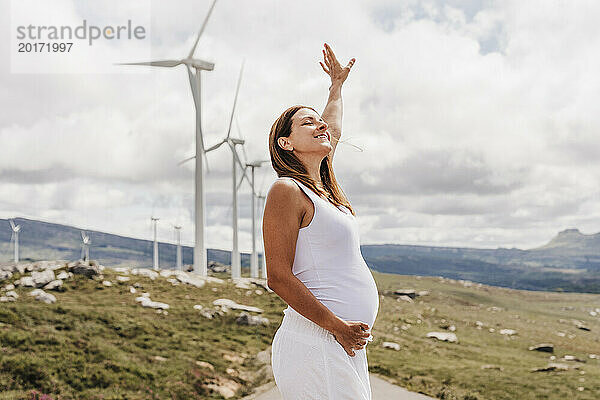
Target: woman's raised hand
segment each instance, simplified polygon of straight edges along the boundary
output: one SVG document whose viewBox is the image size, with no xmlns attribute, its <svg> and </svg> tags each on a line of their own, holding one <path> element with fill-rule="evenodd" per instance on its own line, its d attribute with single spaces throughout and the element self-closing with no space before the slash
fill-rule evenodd
<svg viewBox="0 0 600 400">
<path fill-rule="evenodd" d="M 319 62 L 324 71 L 329 75 L 331 79 L 332 85 L 341 85 L 346 79 L 355 61 L 355 58 L 352 58 L 345 67 L 342 67 L 338 61 L 329 45 L 326 42 L 324 45 L 325 49 L 322 50 L 324 59 L 324 64 L 321 60 Z"/>
</svg>

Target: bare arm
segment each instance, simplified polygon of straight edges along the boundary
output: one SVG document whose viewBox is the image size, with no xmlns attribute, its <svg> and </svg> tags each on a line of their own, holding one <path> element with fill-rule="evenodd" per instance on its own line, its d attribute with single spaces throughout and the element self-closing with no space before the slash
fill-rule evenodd
<svg viewBox="0 0 600 400">
<path fill-rule="evenodd" d="M 331 135 L 331 141 L 332 149 L 330 153 L 330 158 L 332 161 L 336 147 L 341 135 L 343 112 L 343 105 L 341 91 L 342 84 L 332 84 L 329 90 L 329 95 L 327 103 L 323 112 L 322 113 L 322 117 L 328 125 L 328 130 Z"/>
<path fill-rule="evenodd" d="M 366 343 L 366 338 L 371 335 L 365 331 L 371 328 L 361 321 L 345 321 L 338 317 L 316 298 L 300 280 L 293 275 L 292 269 L 295 256 L 296 243 L 303 216 L 305 212 L 301 200 L 304 195 L 299 187 L 292 181 L 282 180 L 274 183 L 267 196 L 263 218 L 263 235 L 267 273 L 267 285 L 291 307 L 305 317 L 333 334 L 335 338 L 350 356 L 355 356 L 354 349 L 361 349 Z"/>
<path fill-rule="evenodd" d="M 325 50 L 323 50 L 324 62 L 319 62 L 324 71 L 331 77 L 331 85 L 329 89 L 329 95 L 327 103 L 323 112 L 322 117 L 328 125 L 328 129 L 331 135 L 331 141 L 332 149 L 330 153 L 330 160 L 332 160 L 338 142 L 341 136 L 342 121 L 343 113 L 343 106 L 341 94 L 341 88 L 347 77 L 356 59 L 352 58 L 346 66 L 342 67 L 335 56 L 330 46 L 325 43 Z"/>
</svg>

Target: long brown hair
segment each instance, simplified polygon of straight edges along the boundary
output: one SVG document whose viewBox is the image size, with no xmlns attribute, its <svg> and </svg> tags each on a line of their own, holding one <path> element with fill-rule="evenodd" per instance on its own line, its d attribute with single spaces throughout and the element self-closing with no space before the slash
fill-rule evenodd
<svg viewBox="0 0 600 400">
<path fill-rule="evenodd" d="M 328 197 L 333 204 L 347 207 L 354 216 L 355 214 L 353 208 L 336 180 L 333 170 L 330 153 L 321 162 L 319 172 L 323 186 L 325 190 L 318 188 L 304 165 L 296 156 L 293 152 L 282 149 L 277 142 L 278 137 L 287 137 L 291 134 L 292 118 L 297 111 L 303 108 L 307 108 L 319 113 L 310 106 L 296 105 L 287 109 L 276 119 L 271 128 L 269 138 L 269 147 L 271 162 L 274 169 L 279 177 L 291 177 L 297 179 L 311 189 L 320 196 Z"/>
</svg>

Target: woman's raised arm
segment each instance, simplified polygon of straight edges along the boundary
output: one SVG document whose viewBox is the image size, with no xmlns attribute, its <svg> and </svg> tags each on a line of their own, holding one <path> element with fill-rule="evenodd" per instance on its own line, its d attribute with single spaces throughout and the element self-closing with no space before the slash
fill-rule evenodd
<svg viewBox="0 0 600 400">
<path fill-rule="evenodd" d="M 338 61 L 329 45 L 325 43 L 323 53 L 325 66 L 321 61 L 319 62 L 324 71 L 331 77 L 331 85 L 329 89 L 329 95 L 327 103 L 321 117 L 326 121 L 329 126 L 329 131 L 331 135 L 331 141 L 332 149 L 330 155 L 330 160 L 332 160 L 338 141 L 340 140 L 341 134 L 343 111 L 343 106 L 341 94 L 341 88 L 349 73 L 355 61 L 353 57 L 346 66 L 342 67 Z"/>
</svg>

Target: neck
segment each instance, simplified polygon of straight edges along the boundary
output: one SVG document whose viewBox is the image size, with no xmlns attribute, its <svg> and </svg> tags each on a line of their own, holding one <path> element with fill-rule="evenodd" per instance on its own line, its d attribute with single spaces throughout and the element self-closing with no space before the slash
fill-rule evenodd
<svg viewBox="0 0 600 400">
<path fill-rule="evenodd" d="M 317 186 L 323 187 L 323 182 L 321 182 L 321 177 L 320 170 L 321 162 L 320 160 L 317 162 L 313 162 L 309 164 L 305 165 L 308 172 L 308 174 L 313 180 Z"/>
</svg>

